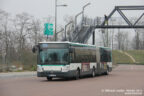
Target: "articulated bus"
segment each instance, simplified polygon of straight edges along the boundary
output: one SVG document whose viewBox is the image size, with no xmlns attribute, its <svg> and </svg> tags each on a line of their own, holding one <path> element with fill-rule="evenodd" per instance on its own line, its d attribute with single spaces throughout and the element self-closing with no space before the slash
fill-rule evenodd
<svg viewBox="0 0 144 96">
<path fill-rule="evenodd" d="M 37 76 L 40 77 L 46 77 L 48 81 L 49 80 L 52 80 L 52 78 L 58 78 L 56 77 L 65 78 L 73 78 L 78 79 L 83 76 L 90 75 L 93 77 L 98 74 L 103 74 L 108 75 L 112 70 L 112 58 L 111 49 L 106 47 L 97 47 L 94 45 L 82 44 L 78 43 L 66 42 L 40 42 L 39 44 L 34 47 L 33 48 L 32 50 L 34 53 L 37 52 L 37 64 L 38 62 L 37 69 Z"/>
</svg>

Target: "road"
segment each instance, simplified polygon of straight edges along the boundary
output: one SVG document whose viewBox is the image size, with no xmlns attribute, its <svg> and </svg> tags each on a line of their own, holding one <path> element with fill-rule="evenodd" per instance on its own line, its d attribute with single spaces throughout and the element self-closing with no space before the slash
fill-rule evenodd
<svg viewBox="0 0 144 96">
<path fill-rule="evenodd" d="M 144 96 L 144 66 L 140 65 L 120 65 L 114 69 L 108 76 L 105 75 L 101 76 L 97 76 L 93 78 L 85 78 L 78 80 L 72 80 L 56 79 L 53 81 L 47 81 L 46 78 L 39 78 L 34 75 L 30 76 L 29 75 L 27 76 L 25 75 L 24 77 L 20 76 L 16 76 L 12 77 L 13 76 L 7 77 L 8 76 L 4 77 L 4 76 L 0 74 L 0 96 Z"/>
</svg>

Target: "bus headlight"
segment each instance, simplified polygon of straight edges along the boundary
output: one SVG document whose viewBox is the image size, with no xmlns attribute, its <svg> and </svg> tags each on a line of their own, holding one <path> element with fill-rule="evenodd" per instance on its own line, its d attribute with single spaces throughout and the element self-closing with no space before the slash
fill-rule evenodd
<svg viewBox="0 0 144 96">
<path fill-rule="evenodd" d="M 70 66 L 68 65 L 64 66 L 63 66 L 61 71 L 64 72 L 68 72 L 70 68 Z"/>
<path fill-rule="evenodd" d="M 37 65 L 37 71 L 39 72 L 43 72 L 42 67 L 43 66 Z"/>
</svg>

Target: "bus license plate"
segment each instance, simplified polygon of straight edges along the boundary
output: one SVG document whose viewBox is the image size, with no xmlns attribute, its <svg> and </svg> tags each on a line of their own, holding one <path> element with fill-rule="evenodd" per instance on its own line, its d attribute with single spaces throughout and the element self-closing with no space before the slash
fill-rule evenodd
<svg viewBox="0 0 144 96">
<path fill-rule="evenodd" d="M 53 77 L 57 76 L 55 74 L 50 74 L 49 76 Z"/>
</svg>

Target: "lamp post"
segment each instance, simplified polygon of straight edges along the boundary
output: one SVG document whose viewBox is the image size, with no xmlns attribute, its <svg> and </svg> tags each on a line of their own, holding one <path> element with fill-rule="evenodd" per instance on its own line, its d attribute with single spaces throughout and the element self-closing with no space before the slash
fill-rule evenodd
<svg viewBox="0 0 144 96">
<path fill-rule="evenodd" d="M 75 17 L 75 26 L 74 26 L 76 30 L 77 22 L 77 17 L 81 14 L 83 13 L 82 12 L 78 13 Z"/>
<path fill-rule="evenodd" d="M 57 39 L 57 32 L 56 34 L 57 30 L 57 7 L 66 7 L 68 5 L 65 4 L 61 5 L 57 5 L 57 0 L 55 0 L 55 42 Z"/>
<path fill-rule="evenodd" d="M 84 10 L 87 6 L 91 4 L 92 3 L 87 3 L 87 4 L 83 6 L 82 15 L 82 26 L 85 22 L 84 21 Z"/>
<path fill-rule="evenodd" d="M 65 41 L 68 39 L 66 39 L 67 35 L 66 34 L 67 34 L 66 29 L 67 31 L 67 26 L 71 24 L 72 23 L 74 22 L 70 21 L 69 23 L 65 25 Z"/>
</svg>

